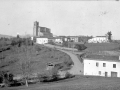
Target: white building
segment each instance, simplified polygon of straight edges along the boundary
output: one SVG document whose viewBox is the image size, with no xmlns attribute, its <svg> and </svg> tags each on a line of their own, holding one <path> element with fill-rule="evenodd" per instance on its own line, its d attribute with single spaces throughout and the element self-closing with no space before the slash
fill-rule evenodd
<svg viewBox="0 0 120 90">
<path fill-rule="evenodd" d="M 119 56 L 110 56 L 96 55 L 89 55 L 85 57 L 84 60 L 84 75 L 89 75 L 98 76 L 113 77 L 120 77 L 120 63 Z"/>
<path fill-rule="evenodd" d="M 55 41 L 54 39 L 55 43 L 59 43 L 62 44 L 63 42 L 62 38 L 60 37 L 55 37 Z"/>
<path fill-rule="evenodd" d="M 98 36 L 93 38 L 88 40 L 88 43 L 103 43 L 108 42 L 108 38 L 105 36 Z"/>
<path fill-rule="evenodd" d="M 75 42 L 79 42 L 79 37 L 77 36 L 69 36 L 70 40 L 71 41 Z"/>
<path fill-rule="evenodd" d="M 36 43 L 40 44 L 44 44 L 48 43 L 48 38 L 43 37 L 45 38 L 41 37 L 38 37 L 40 38 L 36 38 Z"/>
</svg>

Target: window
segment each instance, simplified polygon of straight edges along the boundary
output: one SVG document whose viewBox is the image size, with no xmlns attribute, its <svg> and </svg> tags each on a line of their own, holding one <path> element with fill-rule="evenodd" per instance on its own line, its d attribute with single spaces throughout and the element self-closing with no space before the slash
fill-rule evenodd
<svg viewBox="0 0 120 90">
<path fill-rule="evenodd" d="M 106 63 L 103 63 L 103 67 L 106 67 Z"/>
<path fill-rule="evenodd" d="M 113 64 L 113 68 L 116 68 L 116 64 Z"/>
<path fill-rule="evenodd" d="M 97 68 L 99 65 L 99 63 L 97 61 L 96 64 Z"/>
</svg>

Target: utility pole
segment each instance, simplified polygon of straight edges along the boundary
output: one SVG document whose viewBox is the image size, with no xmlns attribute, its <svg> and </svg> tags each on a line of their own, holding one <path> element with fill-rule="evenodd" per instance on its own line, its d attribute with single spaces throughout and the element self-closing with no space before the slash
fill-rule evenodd
<svg viewBox="0 0 120 90">
<path fill-rule="evenodd" d="M 72 42 L 72 50 L 73 48 L 72 52 L 74 53 L 74 42 Z"/>
</svg>

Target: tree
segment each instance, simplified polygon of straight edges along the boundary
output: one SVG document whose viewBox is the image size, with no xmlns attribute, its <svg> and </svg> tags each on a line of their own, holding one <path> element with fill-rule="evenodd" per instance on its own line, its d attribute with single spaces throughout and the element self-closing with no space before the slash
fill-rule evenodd
<svg viewBox="0 0 120 90">
<path fill-rule="evenodd" d="M 25 54 L 25 58 L 22 58 L 27 61 L 21 63 L 20 66 L 21 71 L 23 76 L 24 76 L 26 86 L 28 87 L 28 79 L 29 77 L 32 73 L 33 69 L 31 59 L 32 61 L 32 52 L 29 53 L 28 50 L 29 50 L 27 44 L 28 46 L 28 39 L 26 39 L 25 42 L 25 49 L 24 47 L 25 51 L 24 50 Z M 23 57 L 24 57 L 24 56 L 23 55 Z"/>
<path fill-rule="evenodd" d="M 112 39 L 111 38 L 112 34 L 110 30 L 107 34 L 108 36 L 108 40 L 111 41 Z"/>
<path fill-rule="evenodd" d="M 87 47 L 83 44 L 77 44 L 76 43 L 75 48 L 79 50 L 77 51 L 81 51 L 86 49 Z"/>
<path fill-rule="evenodd" d="M 25 61 L 27 62 L 22 62 L 20 65 L 20 69 L 25 81 L 26 86 L 28 87 L 28 79 L 31 74 L 32 74 L 32 69 L 33 71 L 31 64 L 33 64 L 29 61 Z"/>
</svg>

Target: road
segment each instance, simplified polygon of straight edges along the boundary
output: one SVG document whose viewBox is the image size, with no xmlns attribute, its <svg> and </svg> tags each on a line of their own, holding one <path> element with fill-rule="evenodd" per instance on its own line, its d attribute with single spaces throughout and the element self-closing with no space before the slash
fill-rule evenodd
<svg viewBox="0 0 120 90">
<path fill-rule="evenodd" d="M 69 55 L 74 63 L 73 67 L 71 68 L 69 72 L 74 75 L 83 75 L 83 62 L 82 64 L 76 54 L 74 54 L 74 52 L 63 50 L 61 49 L 63 48 L 56 46 L 58 47 L 51 45 L 45 45 L 45 46 L 58 49 L 59 50 Z M 65 48 L 64 47 L 64 49 L 65 49 Z M 67 49 L 68 49 L 68 48 L 67 47 Z M 79 54 L 80 56 L 80 53 Z M 81 54 L 82 54 L 82 53 L 81 52 Z"/>
</svg>

